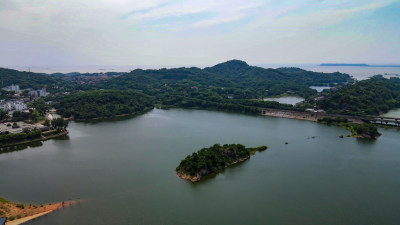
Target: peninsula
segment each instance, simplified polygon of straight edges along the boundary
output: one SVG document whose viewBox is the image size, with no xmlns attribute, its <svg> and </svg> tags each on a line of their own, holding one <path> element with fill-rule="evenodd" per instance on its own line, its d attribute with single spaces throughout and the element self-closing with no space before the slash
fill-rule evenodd
<svg viewBox="0 0 400 225">
<path fill-rule="evenodd" d="M 44 204 L 32 205 L 34 204 L 24 204 L 12 202 L 0 197 L 0 217 L 4 217 L 8 219 L 6 224 L 18 225 L 52 212 L 61 208 L 68 206 L 70 206 L 76 202 L 73 201 Z"/>
<path fill-rule="evenodd" d="M 400 67 L 400 65 L 377 65 L 361 64 L 354 64 L 338 63 L 323 63 L 319 65 L 322 66 L 344 66 L 361 67 Z"/>
<path fill-rule="evenodd" d="M 263 151 L 267 149 L 267 146 L 262 146 L 255 148 L 247 148 L 240 144 L 226 144 L 222 146 L 218 144 L 216 144 L 208 148 L 204 148 L 186 157 L 179 165 L 176 169 L 177 175 L 182 178 L 194 182 L 200 180 L 202 176 L 218 172 L 230 166 L 249 159 L 253 155 L 258 151 Z"/>
</svg>

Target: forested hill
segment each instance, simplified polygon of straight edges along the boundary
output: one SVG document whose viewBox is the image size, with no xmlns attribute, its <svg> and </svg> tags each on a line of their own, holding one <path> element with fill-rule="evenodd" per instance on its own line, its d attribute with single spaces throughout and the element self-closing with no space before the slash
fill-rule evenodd
<svg viewBox="0 0 400 225">
<path fill-rule="evenodd" d="M 144 70 L 138 69 L 114 79 L 105 82 L 101 84 L 101 88 L 110 89 L 118 88 L 119 89 L 132 89 L 141 90 L 153 95 L 149 89 L 160 88 L 166 85 L 174 85 L 182 83 L 198 87 L 215 87 L 239 89 L 243 91 L 247 91 L 251 96 L 248 95 L 244 98 L 277 95 L 288 93 L 308 97 L 317 93 L 308 87 L 312 85 L 329 85 L 347 82 L 350 80 L 350 76 L 346 74 L 336 73 L 319 73 L 293 68 L 267 69 L 259 67 L 250 66 L 245 62 L 238 60 L 232 60 L 208 68 L 202 69 L 196 67 L 152 70 Z"/>
<path fill-rule="evenodd" d="M 8 86 L 12 84 L 16 84 L 20 86 L 21 89 L 30 88 L 38 89 L 41 88 L 46 85 L 47 86 L 49 86 L 54 85 L 62 81 L 53 78 L 48 75 L 41 74 L 30 72 L 25 72 L 9 69 L 4 68 L 0 68 L 0 83 L 1 81 L 0 86 L 3 83 L 2 87 Z"/>
<path fill-rule="evenodd" d="M 103 90 L 79 92 L 69 95 L 59 97 L 55 105 L 58 113 L 65 117 L 73 117 L 76 119 L 86 119 L 105 118 L 114 117 L 119 115 L 140 113 L 147 109 L 153 108 L 153 98 L 144 94 L 131 91 Z"/>
<path fill-rule="evenodd" d="M 387 79 L 380 76 L 375 76 L 373 78 L 359 82 L 353 85 L 342 88 L 335 92 L 330 93 L 324 100 L 318 102 L 318 106 L 326 110 L 330 113 L 337 113 L 355 115 L 378 115 L 387 112 L 388 110 L 400 107 L 400 78 L 395 78 Z"/>
</svg>

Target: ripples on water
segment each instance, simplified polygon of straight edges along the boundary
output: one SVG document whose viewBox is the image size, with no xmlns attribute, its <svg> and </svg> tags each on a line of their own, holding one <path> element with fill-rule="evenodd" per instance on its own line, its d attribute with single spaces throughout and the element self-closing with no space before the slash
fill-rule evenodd
<svg viewBox="0 0 400 225">
<path fill-rule="evenodd" d="M 375 224 L 396 225 L 400 224 L 398 213 L 400 206 L 400 167 L 399 132 L 393 129 L 379 129 L 383 134 L 377 141 L 363 142 L 353 138 L 338 138 L 349 131 L 340 127 L 330 126 L 304 121 L 198 110 L 185 110 L 181 109 L 155 110 L 132 118 L 94 123 L 71 122 L 69 139 L 45 141 L 42 145 L 0 155 L 0 196 L 16 201 L 36 204 L 81 198 L 83 203 L 56 212 L 26 224 L 55 225 L 120 224 L 278 224 L 371 225 Z M 217 143 L 241 143 L 247 146 L 268 145 L 268 150 L 257 154 L 249 160 L 195 184 L 183 180 L 176 176 L 174 169 L 182 159 L 191 153 Z"/>
</svg>

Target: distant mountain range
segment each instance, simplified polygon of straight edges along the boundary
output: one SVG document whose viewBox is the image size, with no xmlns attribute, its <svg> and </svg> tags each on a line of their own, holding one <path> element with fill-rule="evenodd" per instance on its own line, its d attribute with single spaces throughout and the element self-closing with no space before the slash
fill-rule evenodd
<svg viewBox="0 0 400 225">
<path fill-rule="evenodd" d="M 339 64 L 331 63 L 323 63 L 319 65 L 322 66 L 345 66 L 362 67 L 400 67 L 400 65 L 376 65 L 360 64 L 349 64 L 337 63 Z"/>
</svg>

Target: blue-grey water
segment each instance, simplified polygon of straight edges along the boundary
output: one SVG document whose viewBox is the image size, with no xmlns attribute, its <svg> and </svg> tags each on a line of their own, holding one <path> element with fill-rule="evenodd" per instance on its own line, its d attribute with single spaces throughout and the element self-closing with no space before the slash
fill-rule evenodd
<svg viewBox="0 0 400 225">
<path fill-rule="evenodd" d="M 391 110 L 388 112 L 381 115 L 385 117 L 400 118 L 400 109 L 392 109 L 394 110 Z"/>
<path fill-rule="evenodd" d="M 330 89 L 332 87 L 326 86 L 310 86 L 310 88 L 319 91 L 317 92 L 321 92 L 326 89 Z"/>
<path fill-rule="evenodd" d="M 14 201 L 39 204 L 81 198 L 81 203 L 27 223 L 44 225 L 135 224 L 257 224 L 296 225 L 300 224 L 349 225 L 359 224 L 366 225 L 400 225 L 400 166 L 399 129 L 379 129 L 383 134 L 377 141 L 362 141 L 352 138 L 338 138 L 348 132 L 340 127 L 321 125 L 314 122 L 207 111 L 175 109 L 171 110 L 155 110 L 133 118 L 93 123 L 70 123 L 69 139 L 45 141 L 42 146 L 13 152 L 0 154 L 0 196 Z M 268 150 L 257 154 L 247 161 L 210 178 L 194 184 L 176 177 L 174 169 L 184 157 L 201 148 L 215 143 L 241 143 L 247 146 L 268 145 Z"/>
<path fill-rule="evenodd" d="M 275 101 L 283 104 L 287 104 L 296 105 L 296 104 L 301 102 L 304 101 L 304 98 L 293 96 L 284 96 L 282 97 L 278 97 L 264 98 L 264 101 Z"/>
</svg>

